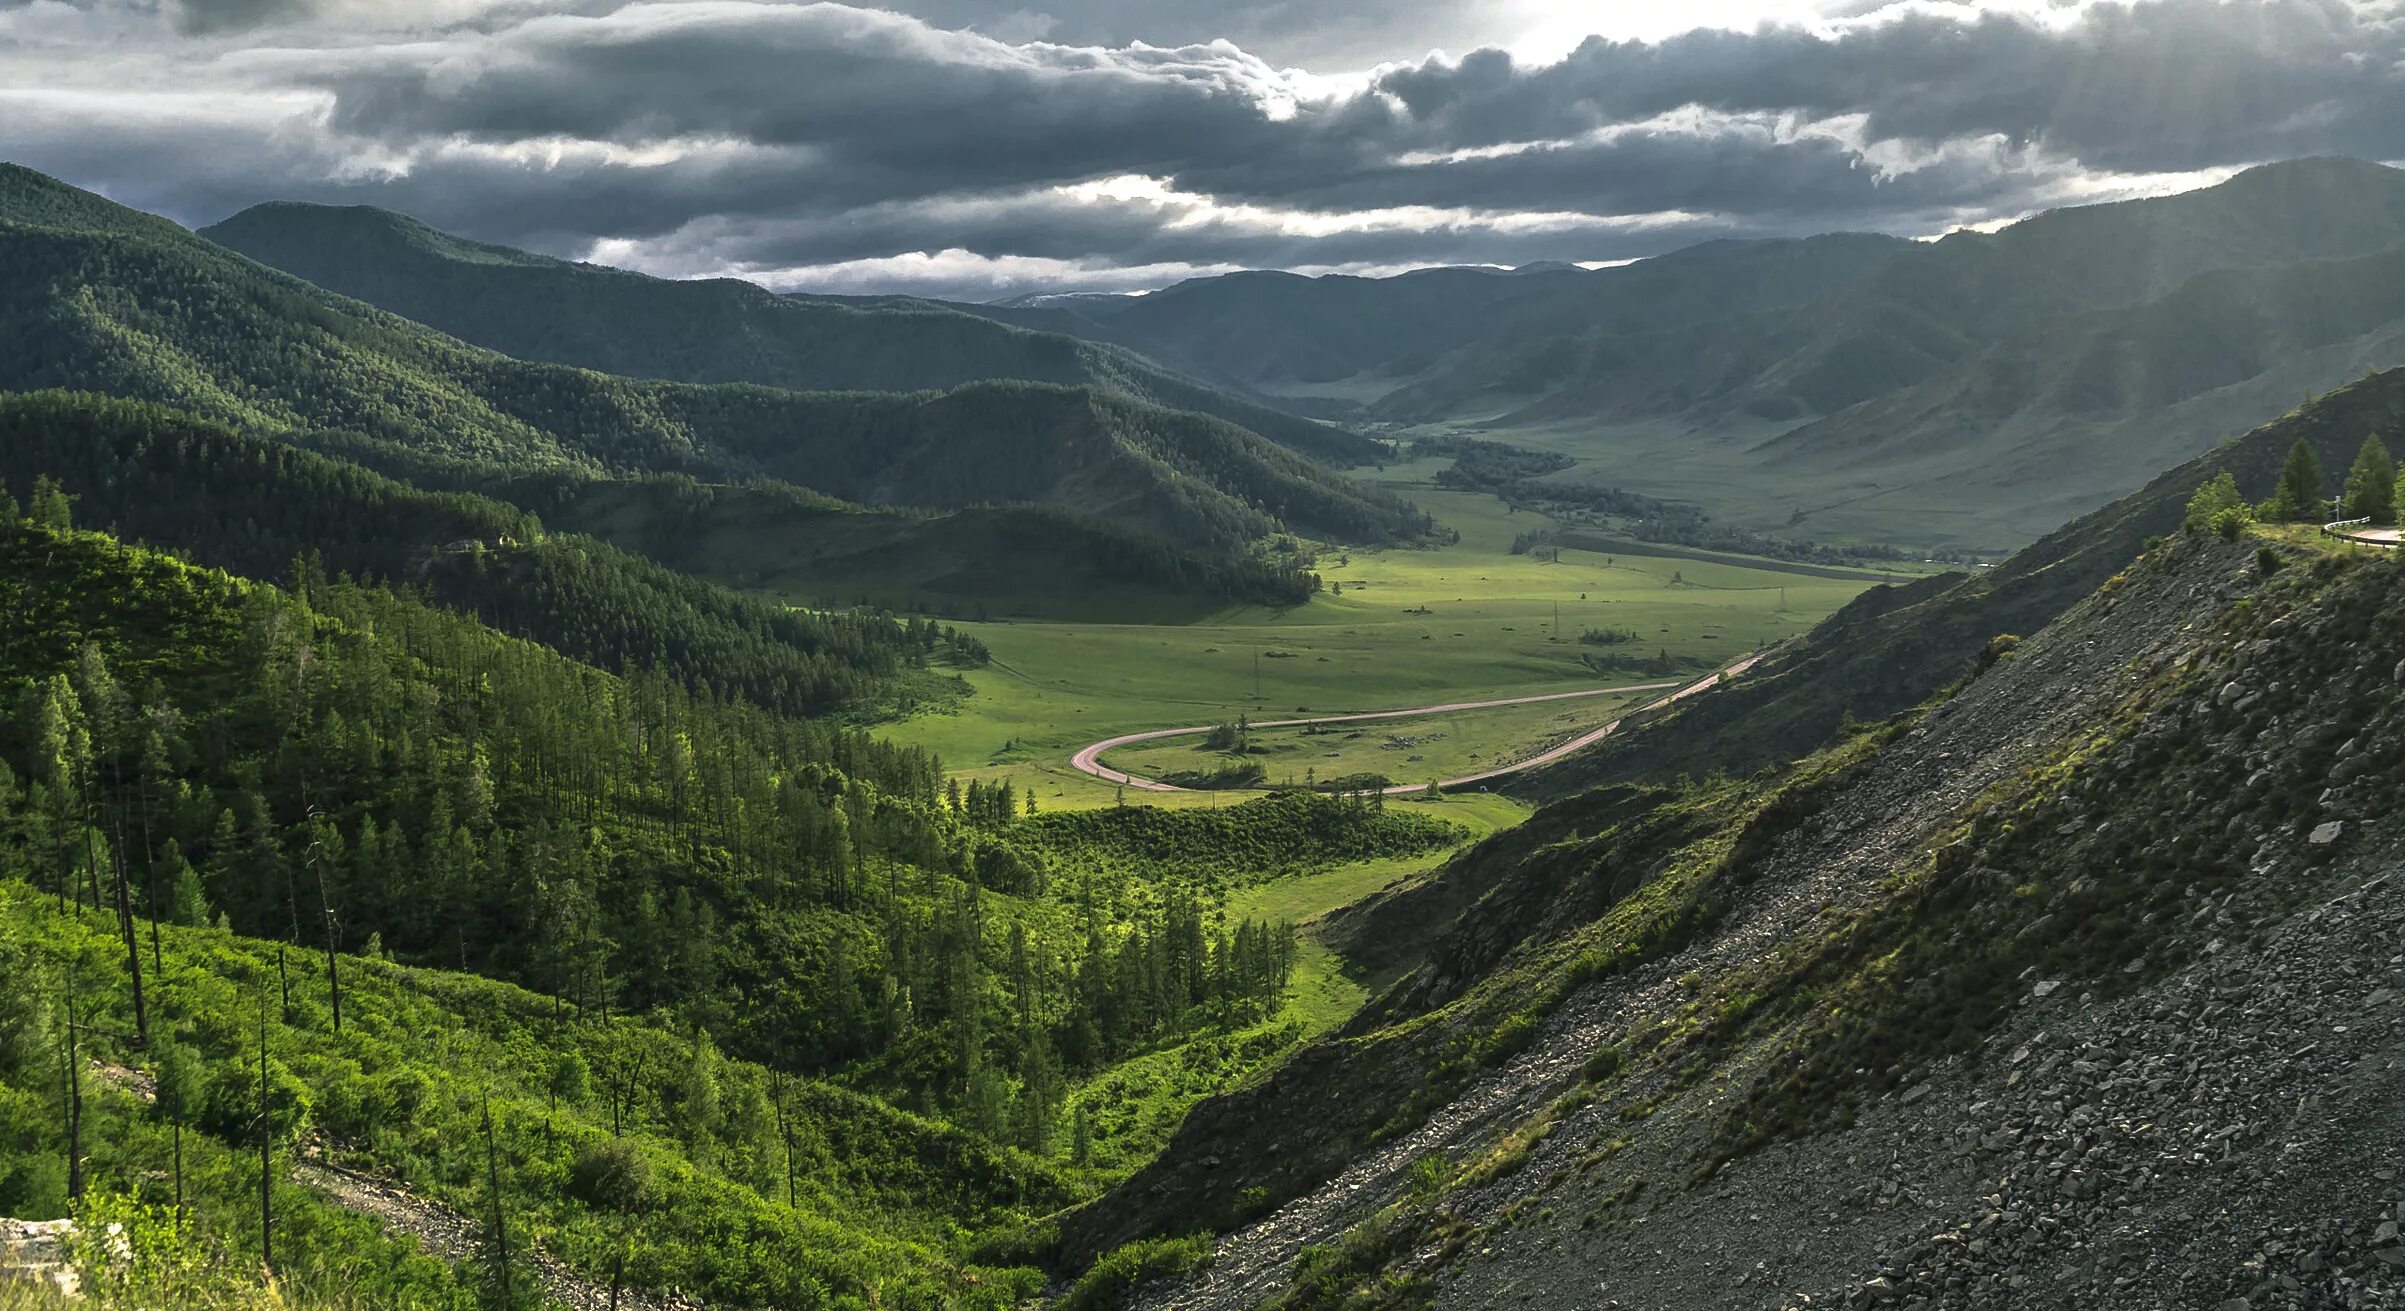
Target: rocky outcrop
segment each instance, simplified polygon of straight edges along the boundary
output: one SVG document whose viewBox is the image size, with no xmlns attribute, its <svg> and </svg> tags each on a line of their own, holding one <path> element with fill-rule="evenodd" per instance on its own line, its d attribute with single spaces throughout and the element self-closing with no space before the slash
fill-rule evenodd
<svg viewBox="0 0 2405 1311">
<path fill-rule="evenodd" d="M 75 1232 L 75 1222 L 66 1219 L 35 1221 L 0 1218 L 0 1284 L 17 1282 L 46 1285 L 69 1297 L 77 1295 L 81 1283 L 72 1262 L 71 1247 Z"/>
</svg>

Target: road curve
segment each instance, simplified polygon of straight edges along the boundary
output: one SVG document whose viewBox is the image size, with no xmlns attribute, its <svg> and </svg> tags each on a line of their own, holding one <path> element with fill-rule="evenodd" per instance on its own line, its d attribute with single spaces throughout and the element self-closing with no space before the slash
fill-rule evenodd
<svg viewBox="0 0 2405 1311">
<path fill-rule="evenodd" d="M 1763 656 L 1758 653 L 1691 683 L 1660 682 L 1519 697 L 1449 703 L 1414 708 L 1319 717 L 1253 722 L 1253 728 L 1277 728 L 1393 719 L 1670 688 L 1677 690 L 1641 708 L 1639 712 L 1659 708 L 1708 689 L 1747 670 Z M 1144 791 L 1173 792 L 1188 790 L 1107 767 L 1098 760 L 1105 752 L 1135 743 L 1210 732 L 1213 724 L 1125 734 L 1090 744 L 1072 755 L 1071 767 L 1104 781 Z M 1613 733 L 1626 721 L 1624 716 L 1538 755 L 1513 764 L 1456 779 L 1442 780 L 1435 786 L 1450 788 L 1474 784 L 1552 763 Z M 1383 789 L 1387 796 L 1407 795 L 1426 791 L 1429 784 L 1407 784 Z"/>
</svg>

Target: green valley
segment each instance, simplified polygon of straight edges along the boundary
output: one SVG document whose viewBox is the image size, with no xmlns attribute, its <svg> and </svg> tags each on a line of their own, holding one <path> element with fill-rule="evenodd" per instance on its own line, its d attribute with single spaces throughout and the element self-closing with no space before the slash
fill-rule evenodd
<svg viewBox="0 0 2405 1311">
<path fill-rule="evenodd" d="M 1179 625 L 1012 622 L 959 624 L 994 654 L 990 666 L 964 672 L 971 696 L 892 727 L 892 738 L 933 749 L 967 777 L 1027 780 L 1053 806 L 1109 805 L 1119 790 L 1068 768 L 1068 757 L 1086 744 L 1122 733 L 1250 718 L 1269 720 L 1373 711 L 1689 678 L 1801 632 L 1846 604 L 1873 583 L 1781 573 L 1774 562 L 1711 562 L 1566 549 L 1555 559 L 1511 552 L 1516 536 L 1549 522 L 1534 512 L 1512 513 L 1492 497 L 1412 480 L 1433 473 L 1432 465 L 1393 465 L 1383 475 L 1459 535 L 1447 545 L 1422 549 L 1325 548 L 1316 568 L 1324 587 L 1307 605 L 1279 611 L 1233 609 Z M 1487 725 L 1475 751 L 1520 753 L 1558 728 L 1547 714 L 1524 713 Z M 1207 795 L 1163 794 L 1145 799 L 1157 804 L 1214 805 Z M 1917 564 L 1892 574 L 1900 584 L 1929 573 Z M 1297 757 L 1273 773 L 1302 775 L 1307 764 Z M 1395 781 L 1426 782 L 1422 761 Z"/>
<path fill-rule="evenodd" d="M 2405 3 L 1878 4 L 1694 16 L 1659 6 L 1114 5 L 570 3 L 331 6 L 287 0 L 1 5 L 0 226 L 0 1311 L 2374 1311 L 2405 1306 L 2405 548 L 2405 167 L 2307 150 L 2405 158 Z"/>
</svg>

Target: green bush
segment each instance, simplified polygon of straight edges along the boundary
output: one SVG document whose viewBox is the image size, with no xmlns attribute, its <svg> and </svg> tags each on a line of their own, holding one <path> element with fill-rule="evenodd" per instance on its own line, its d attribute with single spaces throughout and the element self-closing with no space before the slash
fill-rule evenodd
<svg viewBox="0 0 2405 1311">
<path fill-rule="evenodd" d="M 641 1212 L 650 1204 L 653 1188 L 651 1164 L 638 1148 L 622 1139 L 607 1139 L 587 1144 L 579 1150 L 570 1170 L 570 1188 L 575 1196 L 593 1206 L 623 1213 Z"/>
<path fill-rule="evenodd" d="M 1123 1305 L 1128 1294 L 1146 1282 L 1188 1274 L 1206 1267 L 1214 1251 L 1208 1236 L 1194 1236 L 1141 1240 L 1121 1246 L 1096 1261 L 1060 1304 L 1061 1311 L 1098 1311 Z"/>
<path fill-rule="evenodd" d="M 210 1072 L 203 1100 L 201 1126 L 232 1143 L 247 1143 L 256 1139 L 262 1083 L 255 1054 L 250 1059 L 220 1062 Z M 312 1122 L 313 1098 L 308 1086 L 272 1055 L 267 1060 L 266 1095 L 272 1139 L 285 1146 L 297 1140 Z"/>
</svg>

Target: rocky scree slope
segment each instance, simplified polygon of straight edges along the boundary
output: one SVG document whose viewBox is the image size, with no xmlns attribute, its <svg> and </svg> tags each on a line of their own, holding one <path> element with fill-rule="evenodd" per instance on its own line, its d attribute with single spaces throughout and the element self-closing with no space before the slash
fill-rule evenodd
<svg viewBox="0 0 2405 1311">
<path fill-rule="evenodd" d="M 1405 992 L 1457 996 L 1417 1015 L 1390 993 L 1383 1027 L 1320 1044 L 1260 1086 L 1199 1108 L 1160 1162 L 1067 1228 L 1072 1252 L 1109 1218 L 1118 1233 L 1243 1217 L 1200 1276 L 1145 1291 L 1141 1305 L 1705 1307 L 2381 1307 L 2405 1300 L 2405 980 L 2405 829 L 2384 813 L 2405 784 L 2405 563 L 2277 549 L 2267 573 L 2253 543 L 2183 537 L 2160 547 L 2030 642 L 2003 645 L 1950 696 L 1744 788 L 1749 804 L 1690 795 L 1538 853 L 1554 870 L 1549 912 L 1488 904 L 1543 895 L 1499 881 L 1453 928 Z M 1676 819 L 1704 829 L 1589 924 L 1568 924 L 1646 843 L 1640 829 Z M 1628 913 L 1682 878 L 1702 884 L 1679 931 L 1632 937 Z M 1297 1187 L 1295 1124 L 1360 1146 L 1320 1182 Z M 1545 926 L 1483 968 L 1482 920 L 1499 913 Z M 1388 1079 L 1413 1049 L 1429 1059 L 1426 1106 Z M 1483 1030 L 1466 1074 L 1447 1073 L 1447 1054 Z M 1432 987 L 1433 976 L 1468 970 L 1475 982 Z"/>
</svg>

